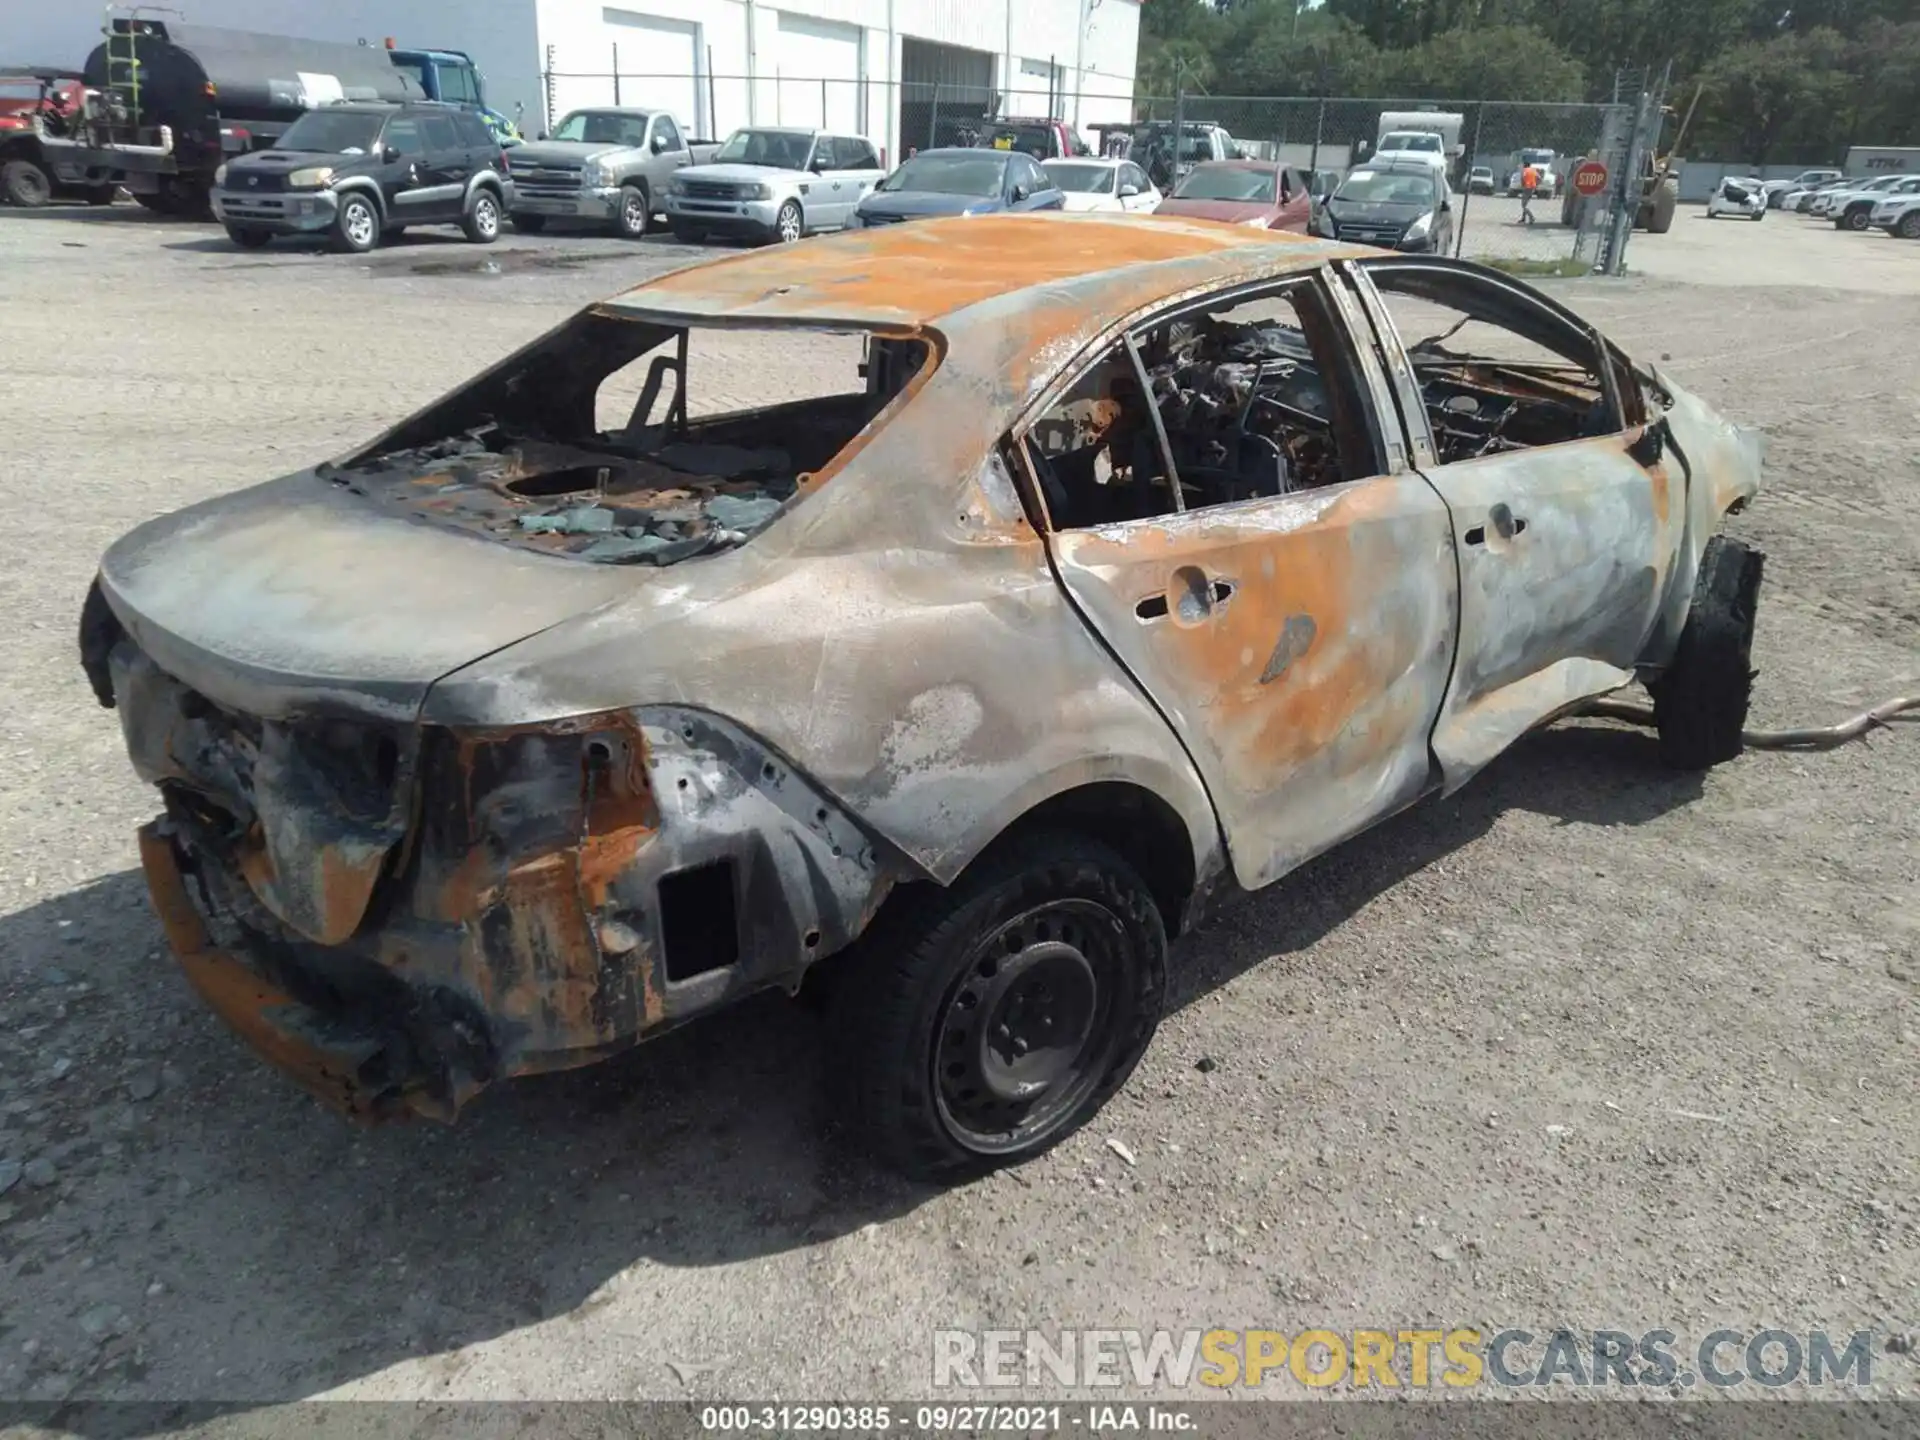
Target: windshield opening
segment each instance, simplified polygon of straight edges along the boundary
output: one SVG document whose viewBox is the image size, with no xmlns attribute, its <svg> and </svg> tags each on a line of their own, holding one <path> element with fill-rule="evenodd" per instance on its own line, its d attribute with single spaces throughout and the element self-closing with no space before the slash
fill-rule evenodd
<svg viewBox="0 0 1920 1440">
<path fill-rule="evenodd" d="M 369 153 L 377 141 L 385 116 L 373 113 L 312 110 L 302 115 L 280 136 L 274 148 L 292 151 L 355 155 Z"/>
<path fill-rule="evenodd" d="M 991 155 L 923 154 L 907 161 L 878 185 L 875 190 L 886 192 L 913 192 L 996 199 L 1001 193 L 1006 161 Z"/>
<path fill-rule="evenodd" d="M 769 129 L 747 129 L 734 132 L 714 155 L 712 163 L 731 163 L 798 171 L 806 168 L 813 141 L 812 133 Z"/>
<path fill-rule="evenodd" d="M 566 115 L 549 137 L 555 140 L 602 144 L 614 144 L 635 148 L 644 146 L 649 116 L 602 111 L 576 111 Z"/>
<path fill-rule="evenodd" d="M 887 421 L 890 406 L 935 359 L 924 338 L 794 325 L 683 325 L 675 317 L 597 306 L 322 475 L 351 475 L 353 493 L 370 506 L 502 544 L 600 564 L 665 566 L 724 553 L 747 543 L 815 485 L 827 483 L 857 438 Z"/>
<path fill-rule="evenodd" d="M 424 60 L 414 59 L 401 59 L 389 53 L 396 70 L 419 83 L 424 91 L 426 87 L 426 68 Z"/>
<path fill-rule="evenodd" d="M 1115 187 L 1115 171 L 1110 167 L 1082 164 L 1051 163 L 1044 167 L 1057 186 L 1063 191 L 1069 193 L 1103 195 L 1112 194 Z"/>
<path fill-rule="evenodd" d="M 1276 191 L 1276 177 L 1274 172 L 1225 166 L 1200 166 L 1191 171 L 1175 192 L 1175 198 L 1273 203 Z"/>
<path fill-rule="evenodd" d="M 1424 132 L 1390 132 L 1382 141 L 1379 148 L 1383 150 L 1409 150 L 1438 153 L 1444 149 L 1440 135 Z"/>
</svg>

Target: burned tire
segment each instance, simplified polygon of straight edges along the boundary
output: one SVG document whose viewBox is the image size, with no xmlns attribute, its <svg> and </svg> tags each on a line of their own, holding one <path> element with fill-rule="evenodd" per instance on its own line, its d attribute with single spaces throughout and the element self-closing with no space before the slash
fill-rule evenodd
<svg viewBox="0 0 1920 1440">
<path fill-rule="evenodd" d="M 918 1179 L 956 1179 L 1037 1155 L 1066 1137 L 1097 1112 L 1131 1072 L 1153 1036 L 1165 1000 L 1167 940 L 1161 916 L 1144 882 L 1119 855 L 1098 843 L 1067 832 L 1028 836 L 983 859 L 949 890 L 926 887 L 900 892 L 842 964 L 832 1013 L 840 1110 L 858 1140 L 893 1168 Z"/>
<path fill-rule="evenodd" d="M 40 208 L 52 199 L 52 183 L 45 170 L 30 159 L 12 159 L 0 164 L 0 189 L 8 203 L 21 208 Z"/>
<path fill-rule="evenodd" d="M 375 248 L 381 239 L 381 220 L 373 200 L 364 193 L 350 192 L 340 198 L 338 211 L 331 233 L 332 248 L 343 253 L 365 253 Z"/>
<path fill-rule="evenodd" d="M 1699 569 L 1690 612 L 1672 661 L 1665 673 L 1650 685 L 1662 762 L 1677 769 L 1701 770 L 1737 757 L 1743 751 L 1742 734 L 1748 712 L 1752 685 L 1751 647 L 1765 555 L 1740 541 L 1716 535 L 1708 541 Z"/>
<path fill-rule="evenodd" d="M 546 227 L 548 217 L 535 214 L 517 214 L 512 217 L 512 223 L 516 231 L 529 234 L 540 234 Z"/>
</svg>

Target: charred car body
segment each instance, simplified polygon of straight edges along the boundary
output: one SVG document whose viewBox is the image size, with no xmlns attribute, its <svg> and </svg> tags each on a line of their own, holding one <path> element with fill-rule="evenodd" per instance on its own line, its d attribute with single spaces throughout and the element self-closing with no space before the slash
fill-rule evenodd
<svg viewBox="0 0 1920 1440">
<path fill-rule="evenodd" d="M 1546 298 L 1495 272 L 1193 221 L 981 215 L 862 232 L 677 270 L 582 313 L 349 457 L 144 524 L 108 550 L 81 624 L 84 667 L 165 810 L 142 834 L 143 861 L 174 952 L 203 997 L 272 1061 L 351 1112 L 445 1116 L 501 1077 L 589 1062 L 756 989 L 789 989 L 824 961 L 848 1108 L 879 1151 L 910 1172 L 944 1175 L 1039 1151 L 1089 1117 L 1125 1078 L 1151 1038 L 1166 992 L 1167 944 L 1223 893 L 1262 886 L 1390 812 L 1463 783 L 1518 736 L 1638 677 L 1651 683 L 1669 759 L 1704 766 L 1738 751 L 1759 558 L 1713 532 L 1757 487 L 1760 445 Z M 712 410 L 746 330 L 765 359 L 814 376 L 840 346 L 848 383 L 821 397 Z M 1532 361 L 1485 357 L 1452 338 L 1467 323 L 1539 351 Z M 1394 306 L 1465 314 L 1441 334 L 1408 344 Z"/>
</svg>

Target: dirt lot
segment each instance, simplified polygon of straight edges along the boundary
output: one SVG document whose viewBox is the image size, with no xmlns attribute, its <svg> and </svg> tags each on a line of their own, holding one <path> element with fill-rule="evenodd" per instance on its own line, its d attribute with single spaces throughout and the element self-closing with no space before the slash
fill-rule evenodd
<svg viewBox="0 0 1920 1440">
<path fill-rule="evenodd" d="M 0 1163 L 0 1253 L 0 1398 L 601 1397 L 925 1395 L 935 1327 L 1442 1325 L 1606 1328 L 1920 1330 L 1920 735 L 1912 727 L 1827 756 L 1751 755 L 1700 780 L 1663 773 L 1641 733 L 1590 722 L 1529 739 L 1454 799 L 1423 806 L 1310 866 L 1178 949 L 1178 1004 L 1140 1070 L 1098 1123 L 1039 1163 L 946 1194 L 896 1183 L 823 1142 L 816 1019 L 776 999 L 677 1034 L 609 1068 L 498 1089 L 457 1128 L 348 1129 L 261 1067 L 197 1005 L 166 959 L 134 865 L 133 828 L 155 808 L 75 663 L 74 621 L 99 551 L 142 518 L 333 454 L 599 295 L 686 256 L 669 245 L 511 236 L 491 253 L 425 240 L 370 258 L 230 251 L 214 231 L 119 212 L 0 214 L 0 394 L 6 396 L 0 747 Z M 1669 237 L 1635 239 L 1632 279 L 1560 287 L 1607 330 L 1772 439 L 1771 488 L 1737 528 L 1770 554 L 1758 644 L 1757 723 L 1823 722 L 1920 681 L 1920 247 L 1783 220 L 1711 226 L 1686 214 Z M 1915 1358 L 1876 1346 L 1875 1391 L 1920 1395 Z"/>
</svg>

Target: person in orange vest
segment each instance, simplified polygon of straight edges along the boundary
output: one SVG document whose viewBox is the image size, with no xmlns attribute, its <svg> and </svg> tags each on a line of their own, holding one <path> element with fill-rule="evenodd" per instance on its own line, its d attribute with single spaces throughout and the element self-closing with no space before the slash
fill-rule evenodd
<svg viewBox="0 0 1920 1440">
<path fill-rule="evenodd" d="M 1532 210 L 1532 203 L 1539 184 L 1538 169 L 1529 161 L 1523 168 L 1521 179 L 1522 205 L 1521 223 L 1528 225 L 1536 223 Z"/>
</svg>

